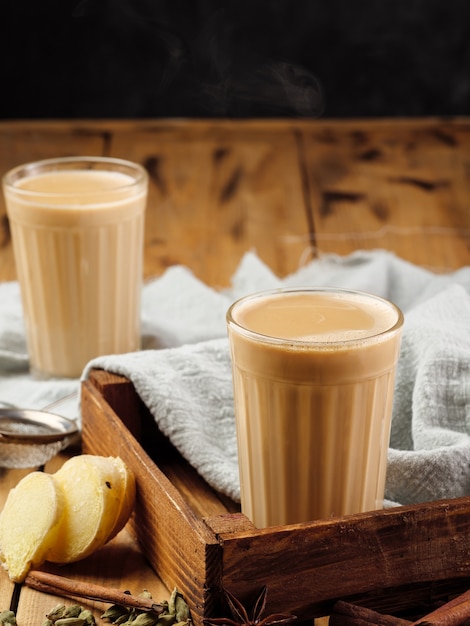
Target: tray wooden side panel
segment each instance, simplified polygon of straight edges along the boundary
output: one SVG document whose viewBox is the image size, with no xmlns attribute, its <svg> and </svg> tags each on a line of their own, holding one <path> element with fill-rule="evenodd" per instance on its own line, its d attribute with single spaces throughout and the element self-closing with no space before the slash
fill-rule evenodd
<svg viewBox="0 0 470 626">
<path fill-rule="evenodd" d="M 138 442 L 140 442 L 142 435 L 142 419 L 141 415 L 143 406 L 144 406 L 132 383 L 125 377 L 102 370 L 94 370 L 90 373 L 89 380 L 97 391 L 100 397 L 99 402 L 103 399 Z M 87 390 L 88 384 L 86 383 L 82 386 Z M 112 441 L 114 442 L 114 438 L 110 432 Z"/>
<path fill-rule="evenodd" d="M 191 608 L 195 622 L 199 623 L 203 615 L 211 614 L 214 597 L 208 590 L 220 579 L 221 549 L 218 539 L 202 521 L 196 517 L 192 509 L 178 491 L 144 451 L 92 382 L 86 380 L 82 385 L 82 436 L 84 453 L 120 456 L 135 474 L 137 486 L 136 507 L 129 524 L 130 529 L 141 545 L 144 553 L 155 570 L 170 590 L 175 586 L 182 592 Z"/>
<path fill-rule="evenodd" d="M 419 583 L 433 584 L 462 577 L 465 585 L 470 585 L 470 497 L 404 507 L 349 516 L 336 520 L 259 530 L 253 529 L 238 533 L 222 531 L 219 535 L 223 548 L 222 584 L 242 598 L 262 584 L 268 585 L 270 596 L 270 612 L 287 611 L 302 617 L 321 616 L 337 599 L 374 593 L 377 607 L 383 608 L 383 598 L 395 588 L 403 594 L 406 586 L 415 586 L 419 595 Z M 208 519 L 206 523 L 217 533 L 218 521 Z M 413 604 L 413 596 L 408 593 L 408 601 Z M 367 603 L 374 608 L 374 598 Z"/>
</svg>

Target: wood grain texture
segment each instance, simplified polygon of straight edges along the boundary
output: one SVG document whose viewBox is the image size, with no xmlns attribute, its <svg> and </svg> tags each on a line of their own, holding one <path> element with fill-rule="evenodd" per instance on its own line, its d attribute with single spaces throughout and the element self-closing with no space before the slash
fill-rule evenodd
<svg viewBox="0 0 470 626">
<path fill-rule="evenodd" d="M 234 121 L 170 120 L 122 121 L 0 122 L 0 165 L 3 171 L 26 161 L 60 155 L 95 154 L 136 160 L 147 168 L 151 179 L 146 224 L 145 253 L 145 277 L 159 276 L 169 265 L 186 264 L 201 280 L 215 287 L 226 286 L 245 251 L 254 250 L 280 277 L 294 271 L 313 256 L 331 252 L 345 255 L 359 249 L 385 248 L 414 263 L 442 272 L 469 264 L 470 216 L 468 211 L 470 155 L 470 123 L 466 119 L 450 121 L 436 120 L 277 121 L 257 120 Z M 0 203 L 0 280 L 10 280 L 16 277 L 3 198 Z"/>
<path fill-rule="evenodd" d="M 227 537 L 221 536 L 224 550 L 223 583 L 229 588 L 245 594 L 260 580 L 268 585 L 272 598 L 271 611 L 284 610 L 306 616 L 316 612 L 317 607 L 334 599 L 372 592 L 379 596 L 394 588 L 416 583 L 445 580 L 459 575 L 468 579 L 470 572 L 467 543 L 470 499 L 465 498 L 460 500 L 435 502 L 427 505 L 397 508 L 393 510 L 349 516 L 343 519 L 248 533 Z"/>
<path fill-rule="evenodd" d="M 85 582 L 91 582 L 118 589 L 132 592 L 135 596 L 141 593 L 146 589 L 151 592 L 156 601 L 168 600 L 169 596 L 169 590 L 150 569 L 144 556 L 137 546 L 133 537 L 128 531 L 124 530 L 109 543 L 85 560 L 68 565 L 58 565 L 47 564 L 43 567 L 53 573 Z M 98 623 L 102 623 L 100 616 L 110 604 L 82 599 L 65 598 L 55 595 L 39 593 L 25 586 L 21 591 L 20 601 L 17 614 L 18 624 L 38 624 L 44 622 L 46 613 L 59 603 L 63 603 L 67 606 L 78 604 L 93 611 Z"/>
<path fill-rule="evenodd" d="M 202 123 L 189 126 L 184 124 L 166 129 L 156 128 L 132 135 L 132 145 L 125 133 L 114 133 L 111 147 L 114 154 L 144 163 L 149 171 L 151 182 L 146 225 L 146 275 L 155 274 L 155 269 L 177 264 L 188 265 L 199 278 L 216 287 L 226 286 L 244 252 L 253 249 L 276 272 L 283 275 L 295 270 L 305 247 L 303 237 L 308 230 L 298 166 L 298 156 L 292 130 L 288 127 L 270 124 L 269 131 L 255 124 L 214 124 Z"/>
<path fill-rule="evenodd" d="M 106 386 L 114 387 L 111 392 L 118 407 L 116 391 L 126 387 L 125 379 L 95 370 L 83 387 L 83 435 L 85 449 L 97 454 L 115 448 L 137 475 L 138 501 L 132 527 L 146 555 L 167 585 L 176 584 L 184 593 L 191 607 L 195 624 L 201 624 L 204 617 L 211 617 L 220 603 L 220 593 L 223 586 L 240 598 L 246 598 L 266 584 L 269 589 L 268 612 L 287 612 L 309 619 L 327 614 L 336 600 L 362 596 L 363 601 L 382 609 L 385 601 L 405 609 L 422 602 L 422 593 L 429 593 L 430 587 L 459 577 L 467 586 L 470 580 L 470 498 L 441 501 L 349 516 L 338 519 L 257 530 L 242 514 L 222 505 L 214 515 L 214 492 L 202 481 L 198 481 L 169 443 L 162 458 L 145 424 L 138 440 L 130 435 L 119 416 L 106 401 Z M 145 452 L 144 447 L 156 450 L 152 458 Z M 180 467 L 180 473 L 171 468 L 171 461 Z"/>
<path fill-rule="evenodd" d="M 91 380 L 83 384 L 82 400 L 83 422 L 83 452 L 106 455 L 111 450 L 122 458 L 135 474 L 137 486 L 137 497 L 131 527 L 143 549 L 146 557 L 169 589 L 176 585 L 196 612 L 205 613 L 208 600 L 208 590 L 213 582 L 209 577 L 218 575 L 218 568 L 220 547 L 217 538 L 201 520 L 176 488 L 129 433 L 103 398 L 93 386 Z M 216 563 L 215 571 L 208 565 Z"/>
<path fill-rule="evenodd" d="M 419 122 L 413 125 L 406 122 L 392 124 L 378 120 L 365 125 L 350 123 L 325 124 L 305 130 L 302 136 L 315 228 L 317 249 L 322 253 L 348 254 L 357 249 L 383 248 L 394 252 L 408 261 L 440 272 L 466 265 L 469 261 L 470 214 L 464 198 L 469 192 L 468 170 L 470 163 L 470 129 L 466 123 L 457 124 L 440 121 Z"/>
<path fill-rule="evenodd" d="M 244 253 L 254 249 L 278 276 L 289 274 L 315 256 L 331 253 L 344 255 L 360 249 L 385 248 L 411 262 L 441 273 L 470 264 L 470 119 L 379 120 L 158 120 L 0 121 L 0 166 L 2 173 L 21 163 L 55 156 L 98 155 L 122 157 L 143 163 L 151 176 L 145 239 L 145 278 L 161 275 L 169 265 L 184 264 L 201 280 L 214 287 L 227 286 Z M 216 611 L 217 591 L 221 580 L 243 593 L 260 577 L 274 583 L 276 591 L 269 595 L 275 605 L 277 593 L 290 593 L 289 606 L 296 606 L 303 615 L 331 604 L 327 585 L 338 587 L 385 612 L 392 603 L 423 604 L 468 582 L 466 514 L 440 511 L 442 524 L 420 520 L 414 512 L 403 527 L 402 545 L 409 548 L 389 554 L 394 534 L 395 512 L 373 541 L 366 531 L 367 524 L 341 531 L 322 528 L 316 538 L 315 550 L 307 550 L 298 538 L 313 542 L 310 529 L 302 529 L 300 534 L 281 533 L 279 540 L 291 559 L 275 561 L 275 568 L 256 554 L 259 549 L 272 550 L 277 543 L 261 532 L 254 546 L 248 541 L 253 529 L 237 511 L 237 506 L 212 491 L 154 432 L 129 382 L 99 374 L 82 407 L 94 420 L 85 420 L 85 439 L 90 450 L 105 454 L 119 454 L 136 464 L 142 486 L 130 536 L 125 534 L 95 561 L 72 565 L 70 573 L 97 581 L 130 584 L 137 593 L 141 584 L 168 590 L 176 582 L 189 597 L 199 615 Z M 3 198 L 0 194 L 0 281 L 17 279 L 8 223 Z M 20 623 L 34 623 L 51 607 L 52 598 L 29 591 L 21 592 Z M 431 575 L 432 580 L 389 588 L 385 596 L 368 591 L 365 579 L 379 575 L 380 584 L 396 585 L 402 573 L 408 581 L 415 575 Z M 161 572 L 165 585 L 143 561 L 134 561 L 135 535 L 145 547 L 145 555 Z M 0 470 L 0 504 L 18 479 L 18 473 Z M 159 471 L 152 456 L 138 445 L 128 445 L 129 431 L 139 440 L 157 442 Z M 292 558 L 296 564 L 295 583 L 309 587 L 309 595 L 302 599 L 287 578 L 286 568 Z M 0 569 L 0 598 L 7 605 L 14 588 Z M 333 544 L 341 546 L 346 566 L 335 570 Z M 248 568 L 252 577 L 242 581 L 240 572 Z M 306 580 L 300 570 L 311 559 Z M 406 541 L 419 536 L 417 547 Z M 60 459 L 47 466 L 53 472 Z M 447 557 L 438 556 L 438 549 L 447 551 Z M 131 561 L 122 556 L 130 549 Z M 386 555 L 387 568 L 379 567 Z"/>
</svg>

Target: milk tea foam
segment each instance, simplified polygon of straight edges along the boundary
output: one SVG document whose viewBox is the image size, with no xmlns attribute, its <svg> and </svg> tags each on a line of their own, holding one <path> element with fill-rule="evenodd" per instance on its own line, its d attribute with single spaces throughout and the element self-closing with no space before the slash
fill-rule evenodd
<svg viewBox="0 0 470 626">
<path fill-rule="evenodd" d="M 144 217 L 147 179 L 137 184 L 132 176 L 121 171 L 67 168 L 63 171 L 48 171 L 19 178 L 12 184 L 3 186 L 10 220 L 17 270 L 25 313 L 31 368 L 40 377 L 79 377 L 88 361 L 98 355 L 134 351 L 140 347 L 140 300 Z"/>
<path fill-rule="evenodd" d="M 381 508 L 383 500 L 392 407 L 395 368 L 399 352 L 402 321 L 402 314 L 393 304 L 371 295 L 343 290 L 282 290 L 247 297 L 234 304 L 227 316 L 232 356 L 242 507 L 242 511 L 259 527 L 308 521 Z"/>
</svg>

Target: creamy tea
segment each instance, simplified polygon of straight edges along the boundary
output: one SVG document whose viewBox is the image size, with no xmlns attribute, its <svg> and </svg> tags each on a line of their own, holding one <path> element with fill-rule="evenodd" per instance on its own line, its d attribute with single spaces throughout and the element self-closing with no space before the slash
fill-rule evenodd
<svg viewBox="0 0 470 626">
<path fill-rule="evenodd" d="M 134 351 L 140 347 L 140 294 L 142 278 L 143 233 L 147 186 L 146 172 L 133 164 L 115 166 L 116 160 L 98 160 L 102 169 L 91 168 L 96 160 L 90 159 L 74 167 L 66 158 L 67 166 L 63 169 L 59 159 L 53 169 L 42 168 L 40 163 L 30 172 L 5 178 L 4 190 L 11 227 L 18 278 L 20 283 L 27 331 L 28 347 L 33 372 L 40 377 L 79 377 L 87 361 L 99 355 Z"/>
<path fill-rule="evenodd" d="M 381 508 L 383 500 L 396 362 L 398 358 L 403 317 L 400 311 L 390 302 L 365 293 L 327 289 L 323 290 L 283 290 L 246 297 L 234 304 L 227 315 L 232 358 L 242 506 L 242 511 L 259 527 L 308 521 Z"/>
</svg>

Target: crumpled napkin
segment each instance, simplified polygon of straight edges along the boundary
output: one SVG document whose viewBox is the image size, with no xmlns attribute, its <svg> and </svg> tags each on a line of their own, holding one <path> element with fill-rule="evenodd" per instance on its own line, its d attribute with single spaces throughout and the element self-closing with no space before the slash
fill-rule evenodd
<svg viewBox="0 0 470 626">
<path fill-rule="evenodd" d="M 220 338 L 159 350 L 144 351 L 127 355 L 123 359 L 116 356 L 101 357 L 91 362 L 85 373 L 85 377 L 91 368 L 95 367 L 123 375 L 132 380 L 137 392 L 156 419 L 159 428 L 182 454 L 214 488 L 238 501 L 240 497 L 230 358 L 227 338 Z"/>
<path fill-rule="evenodd" d="M 125 355 L 100 357 L 89 363 L 82 374 L 85 379 L 92 367 L 102 368 L 128 377 L 166 435 L 183 455 L 214 488 L 238 501 L 239 491 L 230 361 L 225 322 L 227 307 L 238 297 L 258 290 L 281 286 L 334 286 L 365 290 L 393 300 L 405 313 L 402 348 L 398 367 L 386 490 L 388 505 L 418 503 L 446 497 L 470 495 L 470 293 L 470 267 L 446 274 L 436 274 L 407 262 L 386 251 L 355 252 L 347 257 L 325 255 L 284 278 L 279 278 L 253 253 L 245 254 L 227 290 L 214 290 L 200 281 L 184 266 L 170 267 L 161 277 L 144 285 L 142 303 L 143 351 Z M 0 288 L 0 399 L 31 406 L 64 392 L 79 381 L 30 381 L 27 372 L 27 359 L 16 283 L 4 283 Z"/>
<path fill-rule="evenodd" d="M 402 503 L 415 503 L 470 494 L 470 299 L 468 291 L 461 284 L 451 284 L 407 312 L 395 388 L 394 406 L 387 478 L 387 498 Z"/>
<path fill-rule="evenodd" d="M 215 489 L 239 501 L 239 489 L 229 351 L 225 325 L 225 314 L 230 302 L 246 293 L 278 286 L 337 286 L 364 290 L 389 298 L 402 308 L 405 315 L 402 350 L 398 368 L 386 491 L 387 505 L 415 503 L 470 494 L 470 380 L 468 373 L 470 358 L 470 267 L 441 276 L 407 263 L 386 251 L 357 252 L 347 257 L 325 256 L 283 279 L 278 278 L 253 254 L 246 254 L 234 276 L 231 288 L 220 293 L 210 289 L 181 267 L 173 267 L 160 279 L 147 286 L 144 296 L 144 330 L 156 349 L 128 355 L 102 357 L 91 362 L 84 375 L 94 366 L 127 376 L 133 382 L 137 391 L 154 416 L 160 429 L 183 455 Z"/>
</svg>

